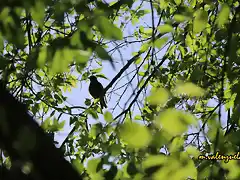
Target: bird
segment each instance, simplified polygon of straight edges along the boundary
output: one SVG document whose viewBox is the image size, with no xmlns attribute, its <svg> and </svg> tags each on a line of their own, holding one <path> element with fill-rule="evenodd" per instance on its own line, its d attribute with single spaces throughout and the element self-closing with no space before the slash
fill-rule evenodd
<svg viewBox="0 0 240 180">
<path fill-rule="evenodd" d="M 105 96 L 104 93 L 104 89 L 101 83 L 98 81 L 96 76 L 90 76 L 89 79 L 90 79 L 89 92 L 94 99 L 100 99 L 100 104 L 102 109 L 104 108 L 108 108 L 107 107 L 104 97 Z"/>
</svg>

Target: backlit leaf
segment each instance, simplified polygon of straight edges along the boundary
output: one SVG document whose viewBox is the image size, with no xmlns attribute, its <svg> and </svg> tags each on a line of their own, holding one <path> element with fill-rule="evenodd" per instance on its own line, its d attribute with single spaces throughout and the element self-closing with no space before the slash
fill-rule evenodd
<svg viewBox="0 0 240 180">
<path fill-rule="evenodd" d="M 168 33 L 173 31 L 173 27 L 171 25 L 167 24 L 159 26 L 157 28 L 160 32 L 161 33 L 163 34 Z"/>
<path fill-rule="evenodd" d="M 186 113 L 184 113 L 181 111 L 173 109 L 169 109 L 160 113 L 158 117 L 156 118 L 155 123 L 157 126 L 162 127 L 165 131 L 174 136 L 175 135 L 179 135 L 185 132 L 190 124 L 196 124 L 196 119 L 192 116 Z"/>
<path fill-rule="evenodd" d="M 154 44 L 157 48 L 161 49 L 167 42 L 168 41 L 168 37 L 164 37 L 160 38 L 156 40 L 155 40 Z"/>
<path fill-rule="evenodd" d="M 106 17 L 100 15 L 100 16 L 96 18 L 96 25 L 104 37 L 107 39 L 121 40 L 123 38 L 122 31 L 114 25 L 111 23 L 109 21 Z"/>
<path fill-rule="evenodd" d="M 176 93 L 179 94 L 186 94 L 187 96 L 194 97 L 199 97 L 204 95 L 205 91 L 201 88 L 194 84 L 189 82 L 185 83 L 182 83 L 177 85 L 176 88 Z"/>
<path fill-rule="evenodd" d="M 137 148 L 142 148 L 147 146 L 151 140 L 151 135 L 149 131 L 145 126 L 136 123 L 130 122 L 126 122 L 122 127 L 120 131 L 120 137 L 130 146 L 128 147 Z"/>
<path fill-rule="evenodd" d="M 113 118 L 112 114 L 108 111 L 107 110 L 104 114 L 104 118 L 107 122 L 111 122 L 113 119 Z"/>
<path fill-rule="evenodd" d="M 219 14 L 218 13 L 217 21 L 218 27 L 220 27 L 228 22 L 229 15 L 230 13 L 230 9 L 228 5 L 227 4 L 223 4 L 223 5 Z"/>
<path fill-rule="evenodd" d="M 205 29 L 208 22 L 208 15 L 206 11 L 202 10 L 198 10 L 196 13 L 193 23 L 193 31 L 196 33 L 198 33 Z"/>
<path fill-rule="evenodd" d="M 150 104 L 155 105 L 161 105 L 166 103 L 169 97 L 169 95 L 168 91 L 162 88 L 160 88 L 156 90 L 152 90 L 152 91 L 151 95 L 147 98 Z"/>
</svg>

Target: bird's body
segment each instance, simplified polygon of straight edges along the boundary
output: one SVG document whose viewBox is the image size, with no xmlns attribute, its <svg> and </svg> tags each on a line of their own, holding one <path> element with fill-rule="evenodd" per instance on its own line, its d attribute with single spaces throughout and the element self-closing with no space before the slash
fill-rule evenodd
<svg viewBox="0 0 240 180">
<path fill-rule="evenodd" d="M 98 99 L 99 97 L 100 101 L 100 104 L 102 109 L 107 107 L 104 97 L 104 89 L 101 83 L 99 82 L 98 81 L 96 77 L 94 76 L 92 76 L 88 79 L 90 79 L 89 92 L 94 99 Z"/>
</svg>

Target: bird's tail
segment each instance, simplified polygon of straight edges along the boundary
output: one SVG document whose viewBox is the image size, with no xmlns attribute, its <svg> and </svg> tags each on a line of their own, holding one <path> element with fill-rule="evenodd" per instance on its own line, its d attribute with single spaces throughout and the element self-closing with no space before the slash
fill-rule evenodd
<svg viewBox="0 0 240 180">
<path fill-rule="evenodd" d="M 107 106 L 104 98 L 101 98 L 100 101 L 101 109 L 106 108 L 107 108 Z"/>
</svg>

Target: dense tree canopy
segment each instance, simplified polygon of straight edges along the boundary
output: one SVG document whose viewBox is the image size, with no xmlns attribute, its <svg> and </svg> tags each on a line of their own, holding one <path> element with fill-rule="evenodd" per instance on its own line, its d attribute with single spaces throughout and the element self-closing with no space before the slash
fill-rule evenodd
<svg viewBox="0 0 240 180">
<path fill-rule="evenodd" d="M 99 0 L 63 0 L 59 1 L 49 0 L 9 0 L 0 2 L 0 66 L 1 78 L 9 92 L 23 104 L 45 132 L 51 135 L 65 127 L 71 125 L 72 130 L 58 147 L 65 153 L 65 157 L 79 173 L 83 179 L 192 179 L 240 179 L 239 164 L 237 160 L 208 160 L 206 155 L 235 155 L 239 150 L 239 121 L 240 85 L 239 81 L 240 67 L 240 5 L 238 1 L 232 0 L 130 0 L 105 1 Z M 98 101 L 82 96 L 84 106 L 70 105 L 67 100 L 71 90 L 77 86 L 89 82 L 88 77 L 94 75 L 100 79 L 109 79 L 105 89 L 108 105 L 107 109 L 101 110 Z M 1 161 L 7 168 L 11 166 L 9 155 L 3 151 Z M 109 78 L 101 71 L 106 65 L 114 76 Z M 64 124 L 64 114 L 70 124 Z"/>
</svg>

